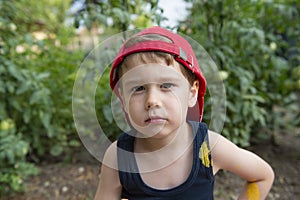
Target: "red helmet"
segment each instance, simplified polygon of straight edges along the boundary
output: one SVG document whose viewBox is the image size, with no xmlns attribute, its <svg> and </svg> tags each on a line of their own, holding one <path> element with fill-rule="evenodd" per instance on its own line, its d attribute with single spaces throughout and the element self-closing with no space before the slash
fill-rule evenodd
<svg viewBox="0 0 300 200">
<path fill-rule="evenodd" d="M 198 103 L 193 107 L 188 109 L 188 113 L 187 120 L 200 121 L 202 120 L 204 105 L 204 97 L 206 90 L 206 81 L 201 71 L 196 57 L 190 44 L 181 36 L 163 28 L 156 26 L 149 28 L 145 29 L 135 35 L 136 36 L 140 36 L 150 34 L 157 34 L 165 37 L 171 40 L 173 42 L 171 43 L 159 40 L 154 40 L 139 42 L 129 47 L 123 45 L 115 58 L 111 68 L 110 77 L 110 85 L 113 91 L 118 81 L 116 77 L 116 70 L 118 66 L 122 63 L 126 56 L 131 54 L 140 52 L 159 51 L 163 52 L 168 53 L 174 56 L 175 60 L 182 64 L 182 65 L 195 74 L 196 78 L 199 82 Z"/>
</svg>

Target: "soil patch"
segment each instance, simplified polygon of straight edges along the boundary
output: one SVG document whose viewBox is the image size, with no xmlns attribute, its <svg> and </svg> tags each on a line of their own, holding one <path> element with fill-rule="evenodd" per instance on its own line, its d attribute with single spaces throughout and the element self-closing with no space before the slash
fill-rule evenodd
<svg viewBox="0 0 300 200">
<path fill-rule="evenodd" d="M 86 200 L 93 199 L 98 183 L 99 167 L 99 163 L 90 156 L 86 151 L 82 151 L 80 154 L 76 155 L 73 164 L 44 164 L 40 166 L 40 175 L 31 177 L 26 180 L 26 190 L 23 194 L 19 194 L 14 197 L 2 197 L 0 199 L 23 200 L 51 200 L 55 199 L 58 200 L 62 199 L 71 200 Z M 276 175 L 276 179 L 267 199 L 272 200 L 281 200 L 300 199 L 300 185 L 299 180 L 300 174 L 299 170 L 300 162 L 300 138 L 299 134 L 286 134 L 282 133 L 277 136 L 278 142 L 277 146 L 269 143 L 259 143 L 248 148 L 270 163 L 274 170 Z M 243 185 L 243 181 L 230 173 L 221 171 L 216 175 L 215 196 L 215 200 L 232 200 L 236 199 L 240 189 Z"/>
</svg>

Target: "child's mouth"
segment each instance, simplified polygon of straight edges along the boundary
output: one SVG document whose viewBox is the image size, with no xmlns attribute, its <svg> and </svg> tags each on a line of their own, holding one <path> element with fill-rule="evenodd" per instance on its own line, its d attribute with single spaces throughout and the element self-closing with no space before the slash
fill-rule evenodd
<svg viewBox="0 0 300 200">
<path fill-rule="evenodd" d="M 152 116 L 154 117 L 150 117 L 144 121 L 147 123 L 165 123 L 165 122 L 167 119 L 163 117 L 157 116 Z"/>
</svg>

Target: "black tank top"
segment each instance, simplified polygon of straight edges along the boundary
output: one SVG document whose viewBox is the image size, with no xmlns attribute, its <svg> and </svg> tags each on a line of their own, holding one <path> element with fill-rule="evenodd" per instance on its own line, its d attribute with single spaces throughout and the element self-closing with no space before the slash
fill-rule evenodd
<svg viewBox="0 0 300 200">
<path fill-rule="evenodd" d="M 138 171 L 138 167 L 133 153 L 125 153 L 128 152 L 133 152 L 134 146 L 134 137 L 129 134 L 123 133 L 118 139 L 117 146 L 119 147 L 117 152 L 118 158 L 119 174 L 120 181 L 122 186 L 122 198 L 126 198 L 130 200 L 213 200 L 214 179 L 211 162 L 211 158 L 208 147 L 209 148 L 207 132 L 207 126 L 203 123 L 194 122 L 188 121 L 192 128 L 194 134 L 193 149 L 193 162 L 192 169 L 186 181 L 181 184 L 180 185 L 170 189 L 162 190 L 153 188 L 144 183 Z"/>
</svg>

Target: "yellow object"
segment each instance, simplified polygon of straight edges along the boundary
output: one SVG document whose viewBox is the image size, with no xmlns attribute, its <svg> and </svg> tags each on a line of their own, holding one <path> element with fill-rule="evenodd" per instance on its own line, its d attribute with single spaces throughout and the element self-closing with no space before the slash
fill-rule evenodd
<svg viewBox="0 0 300 200">
<path fill-rule="evenodd" d="M 204 141 L 201 146 L 200 149 L 199 156 L 202 161 L 203 165 L 207 167 L 210 167 L 211 163 L 210 162 L 209 156 L 210 150 L 209 151 L 208 146 L 206 142 L 207 141 Z"/>
<path fill-rule="evenodd" d="M 0 130 L 5 130 L 3 131 L 11 129 L 15 127 L 14 121 L 12 119 L 8 118 L 9 119 L 6 119 L 2 121 L 1 120 L 0 126 Z"/>
<path fill-rule="evenodd" d="M 256 183 L 248 183 L 247 190 L 247 192 L 248 200 L 259 200 L 260 198 L 260 192 L 258 187 Z"/>
</svg>

